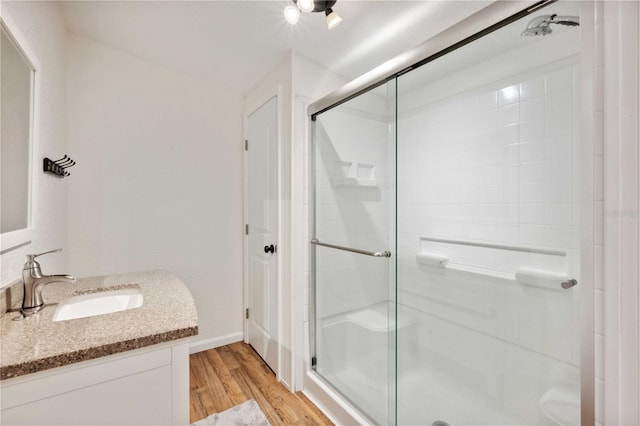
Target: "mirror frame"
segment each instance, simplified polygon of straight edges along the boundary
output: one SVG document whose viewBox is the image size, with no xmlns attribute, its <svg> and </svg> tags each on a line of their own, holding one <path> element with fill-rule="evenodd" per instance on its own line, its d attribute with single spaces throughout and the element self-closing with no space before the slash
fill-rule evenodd
<svg viewBox="0 0 640 426">
<path fill-rule="evenodd" d="M 3 7 L 0 16 L 0 24 L 33 71 L 31 80 L 30 121 L 28 160 L 28 188 L 27 227 L 25 228 L 0 234 L 0 252 L 30 243 L 35 235 L 35 227 L 34 214 L 36 201 L 34 196 L 36 192 L 36 180 L 34 174 L 38 170 L 36 166 L 36 153 L 38 145 L 39 132 L 40 80 L 41 65 L 36 55 L 14 21 Z"/>
</svg>

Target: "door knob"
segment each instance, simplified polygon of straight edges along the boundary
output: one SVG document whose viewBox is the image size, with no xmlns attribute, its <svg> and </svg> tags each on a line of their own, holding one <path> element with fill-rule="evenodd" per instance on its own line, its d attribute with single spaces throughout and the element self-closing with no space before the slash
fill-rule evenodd
<svg viewBox="0 0 640 426">
<path fill-rule="evenodd" d="M 272 243 L 270 246 L 265 246 L 264 248 L 264 252 L 267 253 L 275 253 L 275 247 Z"/>
<path fill-rule="evenodd" d="M 578 284 L 577 280 L 573 279 L 570 279 L 561 283 L 561 287 L 564 289 L 568 289 Z"/>
</svg>

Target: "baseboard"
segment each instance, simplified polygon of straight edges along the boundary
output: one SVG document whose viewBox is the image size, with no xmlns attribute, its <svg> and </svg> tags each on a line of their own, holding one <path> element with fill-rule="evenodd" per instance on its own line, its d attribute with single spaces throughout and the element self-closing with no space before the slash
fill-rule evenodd
<svg viewBox="0 0 640 426">
<path fill-rule="evenodd" d="M 191 343 L 189 349 L 189 353 L 192 354 L 226 345 L 237 342 L 243 341 L 243 332 L 238 332 L 230 334 L 212 338 L 198 340 Z"/>
</svg>

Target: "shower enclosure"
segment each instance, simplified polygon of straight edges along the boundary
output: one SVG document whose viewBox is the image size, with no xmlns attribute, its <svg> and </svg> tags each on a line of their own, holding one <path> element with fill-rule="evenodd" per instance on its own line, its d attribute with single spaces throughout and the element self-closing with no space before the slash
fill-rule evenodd
<svg viewBox="0 0 640 426">
<path fill-rule="evenodd" d="M 312 125 L 311 335 L 312 369 L 371 424 L 434 425 L 574 425 L 581 424 L 581 306 L 586 289 L 580 285 L 580 117 L 581 95 L 580 2 L 543 2 L 475 35 L 374 82 L 371 87 L 310 106 Z"/>
</svg>

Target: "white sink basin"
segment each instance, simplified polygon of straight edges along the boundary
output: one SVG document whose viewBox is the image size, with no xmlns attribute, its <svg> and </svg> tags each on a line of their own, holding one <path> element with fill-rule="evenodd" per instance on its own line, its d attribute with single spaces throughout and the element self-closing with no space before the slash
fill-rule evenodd
<svg viewBox="0 0 640 426">
<path fill-rule="evenodd" d="M 123 289 L 99 292 L 88 294 L 74 296 L 58 306 L 54 314 L 53 320 L 54 322 L 81 318 L 95 316 L 137 308 L 143 305 L 143 296 L 139 288 L 129 288 Z"/>
</svg>

